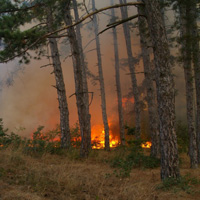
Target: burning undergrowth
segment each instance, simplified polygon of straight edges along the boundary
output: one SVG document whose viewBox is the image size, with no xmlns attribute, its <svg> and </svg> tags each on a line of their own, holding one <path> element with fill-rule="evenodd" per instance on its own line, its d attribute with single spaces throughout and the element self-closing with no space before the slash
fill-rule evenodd
<svg viewBox="0 0 200 200">
<path fill-rule="evenodd" d="M 12 146 L 12 148 L 17 148 L 22 145 L 23 152 L 28 155 L 36 156 L 40 156 L 45 153 L 56 154 L 61 154 L 65 153 L 65 150 L 61 148 L 61 144 L 60 139 L 61 138 L 59 124 L 53 129 L 49 131 L 45 131 L 44 126 L 40 126 L 31 134 L 30 138 L 23 138 L 18 135 L 13 133 L 7 134 L 8 130 L 3 128 L 3 123 L 1 119 L 0 130 L 0 149 L 7 148 L 8 146 Z M 104 130 L 103 125 L 93 125 L 91 131 L 91 139 L 92 149 L 104 149 L 105 145 L 105 134 Z M 110 132 L 110 148 L 113 149 L 120 146 L 120 137 L 118 133 L 119 131 L 117 126 L 113 123 L 109 122 Z M 81 145 L 81 138 L 80 131 L 78 122 L 71 128 L 71 141 L 72 149 L 79 149 Z M 138 150 L 141 148 L 150 148 L 152 143 L 148 142 L 140 141 L 140 144 Z M 133 145 L 129 143 L 131 142 L 127 142 L 127 146 L 131 147 Z"/>
<path fill-rule="evenodd" d="M 15 142 L 18 141 L 18 143 L 23 143 L 24 148 L 25 152 L 29 153 L 33 152 L 37 153 L 38 152 L 42 152 L 57 153 L 61 151 L 61 147 L 60 138 L 61 138 L 59 125 L 58 125 L 53 129 L 49 131 L 45 131 L 44 126 L 40 126 L 31 134 L 29 139 L 27 138 L 23 138 L 14 133 L 8 134 L 7 133 L 8 130 L 4 130 L 3 127 L 3 123 L 1 120 L 1 129 L 0 146 L 2 148 L 6 147 L 15 141 Z M 105 145 L 105 134 L 104 130 L 103 125 L 93 125 L 91 131 L 91 139 L 92 149 L 104 149 Z M 77 123 L 72 127 L 71 128 L 71 143 L 72 147 L 76 148 L 80 148 L 81 142 L 81 138 L 80 131 L 78 123 Z M 109 123 L 110 129 L 110 147 L 113 148 L 117 147 L 120 143 L 120 142 L 119 134 L 118 136 L 115 132 L 117 131 L 115 126 L 111 125 L 111 123 Z M 113 134 L 114 131 L 115 134 Z"/>
</svg>

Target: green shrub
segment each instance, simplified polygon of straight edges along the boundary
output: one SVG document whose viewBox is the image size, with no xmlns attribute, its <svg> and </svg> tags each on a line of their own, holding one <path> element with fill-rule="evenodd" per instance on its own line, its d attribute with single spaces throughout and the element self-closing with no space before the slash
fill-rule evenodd
<svg viewBox="0 0 200 200">
<path fill-rule="evenodd" d="M 39 126 L 32 136 L 32 139 L 28 139 L 24 144 L 24 153 L 36 156 L 40 156 L 44 154 L 44 153 L 59 154 L 62 152 L 59 139 L 56 138 L 60 138 L 60 134 L 59 127 L 57 127 L 57 128 L 45 133 L 43 132 L 44 126 Z"/>
<path fill-rule="evenodd" d="M 159 166 L 160 164 L 160 160 L 156 158 L 149 156 L 144 155 L 144 152 L 141 146 L 141 145 L 143 141 L 141 140 L 133 140 L 128 142 L 129 146 L 129 148 L 127 149 L 129 153 L 126 156 L 122 155 L 118 155 L 111 160 L 111 167 L 118 168 L 119 170 L 117 175 L 120 176 L 125 177 L 129 176 L 132 169 L 135 168 L 139 167 L 146 168 L 154 168 Z M 115 170 L 115 173 L 117 173 L 117 170 Z"/>
<path fill-rule="evenodd" d="M 2 148 L 6 148 L 10 145 L 12 144 L 12 148 L 16 149 L 17 148 L 19 147 L 22 142 L 22 138 L 18 135 L 12 132 L 11 134 L 7 134 L 8 130 L 9 129 L 4 129 L 3 122 L 2 118 L 1 120 L 0 118 L 0 147 Z"/>
</svg>

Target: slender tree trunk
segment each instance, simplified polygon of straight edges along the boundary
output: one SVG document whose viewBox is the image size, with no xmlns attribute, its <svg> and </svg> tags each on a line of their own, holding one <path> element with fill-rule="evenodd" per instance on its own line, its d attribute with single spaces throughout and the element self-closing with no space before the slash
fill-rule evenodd
<svg viewBox="0 0 200 200">
<path fill-rule="evenodd" d="M 69 114 L 67 101 L 66 96 L 65 86 L 64 82 L 63 73 L 62 71 L 60 59 L 58 47 L 56 39 L 52 37 L 53 38 L 49 38 L 50 47 L 51 51 L 51 57 L 53 62 L 54 74 L 55 74 L 56 86 L 58 97 L 59 106 L 60 114 L 60 120 L 61 140 L 61 147 L 64 148 L 69 148 L 71 145 L 71 141 L 70 143 L 71 137 L 70 138 L 69 118 Z M 47 8 L 47 23 L 48 31 L 51 32 L 53 31 L 53 19 L 52 12 L 50 8 Z"/>
<path fill-rule="evenodd" d="M 157 96 L 158 110 L 160 122 L 160 132 L 161 164 L 161 179 L 163 180 L 170 177 L 178 178 L 180 175 L 179 168 L 179 164 L 177 144 L 177 140 L 175 130 L 175 105 L 174 82 L 172 72 L 172 65 L 170 61 L 170 55 L 168 43 L 166 33 L 162 16 L 160 9 L 159 0 L 145 0 L 145 8 L 149 30 L 153 46 L 155 65 L 156 76 Z"/>
<path fill-rule="evenodd" d="M 197 140 L 195 126 L 195 122 L 194 109 L 195 111 L 194 103 L 193 98 L 194 100 L 194 83 L 192 65 L 192 37 L 191 32 L 192 28 L 191 23 L 192 20 L 191 15 L 191 8 L 190 3 L 189 3 L 184 4 L 184 2 L 180 3 L 180 20 L 181 28 L 180 26 L 181 32 L 181 42 L 182 48 L 181 48 L 183 63 L 185 77 L 186 91 L 187 114 L 187 119 L 189 138 L 189 150 L 190 162 L 191 168 L 196 168 L 198 167 L 197 146 Z"/>
<path fill-rule="evenodd" d="M 127 54 L 128 56 L 128 62 L 131 78 L 133 93 L 134 98 L 135 102 L 135 122 L 136 134 L 136 138 L 138 139 L 140 138 L 141 126 L 141 109 L 139 97 L 139 93 L 138 89 L 136 76 L 135 73 L 134 60 L 131 46 L 131 42 L 130 31 L 127 23 L 123 23 L 123 29 L 125 38 Z M 123 19 L 127 19 L 128 17 L 127 7 L 120 7 L 121 13 Z M 127 3 L 127 1 L 125 0 L 119 0 L 120 4 Z"/>
<path fill-rule="evenodd" d="M 88 92 L 88 85 L 87 81 L 86 68 L 87 67 L 85 61 L 83 51 L 82 45 L 82 41 L 81 30 L 80 31 L 81 24 L 78 24 L 76 27 L 76 32 L 77 40 L 79 45 L 79 49 L 80 53 L 81 61 L 83 68 L 82 67 L 83 73 L 83 78 L 84 84 L 83 84 L 85 88 L 84 89 L 87 94 Z M 77 0 L 73 0 L 73 2 L 72 0 L 74 13 L 75 17 L 75 20 L 76 22 L 79 21 L 79 16 L 78 9 Z M 89 95 L 86 95 L 86 98 L 89 98 Z M 87 101 L 89 101 L 88 99 Z"/>
<path fill-rule="evenodd" d="M 101 96 L 101 100 L 102 114 L 104 126 L 105 138 L 105 149 L 108 150 L 110 149 L 109 140 L 109 129 L 107 116 L 106 109 L 106 103 L 105 92 L 104 79 L 103 74 L 102 61 L 101 56 L 100 41 L 98 35 L 98 24 L 96 15 L 93 16 L 94 29 L 96 41 L 97 56 L 98 62 L 98 70 L 100 86 Z M 92 10 L 94 11 L 96 10 L 95 5 L 95 0 L 92 0 Z"/>
<path fill-rule="evenodd" d="M 192 0 L 191 3 L 192 8 L 191 9 L 191 15 L 192 21 L 191 19 L 192 33 L 192 49 L 193 61 L 195 76 L 194 75 L 195 79 L 196 99 L 196 121 L 197 125 L 196 126 L 197 140 L 198 158 L 198 162 L 200 165 L 200 56 L 199 41 L 199 37 L 197 21 L 198 13 L 196 6 L 196 0 Z"/>
<path fill-rule="evenodd" d="M 119 58 L 118 45 L 117 32 L 116 28 L 114 28 L 112 29 L 113 33 L 114 51 L 115 61 L 115 76 L 117 92 L 118 106 L 119 125 L 120 131 L 120 136 L 121 144 L 124 145 L 125 145 L 125 138 L 124 121 L 123 111 L 122 102 L 121 86 L 120 81 L 120 69 Z M 115 13 L 114 9 L 111 9 L 111 12 L 112 18 L 116 19 L 115 18 Z M 111 5 L 115 4 L 114 3 L 114 2 L 115 1 L 111 0 Z"/>
<path fill-rule="evenodd" d="M 145 80 L 145 84 L 147 91 L 148 115 L 149 113 L 149 124 L 151 139 L 152 143 L 151 150 L 151 156 L 158 157 L 159 157 L 159 146 L 160 145 L 159 138 L 159 131 L 158 114 L 157 110 L 155 90 L 154 88 L 153 73 L 151 67 L 151 63 L 150 54 L 148 46 L 149 41 L 147 28 L 147 24 L 146 19 L 142 16 L 144 16 L 144 11 L 142 7 L 139 7 L 138 10 L 139 15 L 138 22 L 139 27 L 140 41 L 142 54 L 144 69 Z"/>
<path fill-rule="evenodd" d="M 86 157 L 88 156 L 91 149 L 91 129 L 89 109 L 88 92 L 86 89 L 86 82 L 84 81 L 83 64 L 81 60 L 81 56 L 80 47 L 77 40 L 76 35 L 74 28 L 75 27 L 70 27 L 72 28 L 67 29 L 68 36 L 71 48 L 73 64 L 74 69 L 75 89 L 76 100 L 78 111 L 79 122 L 81 134 L 81 146 L 80 153 L 81 157 Z M 69 7 L 65 8 L 64 9 L 64 20 L 67 26 L 72 24 L 72 20 Z"/>
</svg>

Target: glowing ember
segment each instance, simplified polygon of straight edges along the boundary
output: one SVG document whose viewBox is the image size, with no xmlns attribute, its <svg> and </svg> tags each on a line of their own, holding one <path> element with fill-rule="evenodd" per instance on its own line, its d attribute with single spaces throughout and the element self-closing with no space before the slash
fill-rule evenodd
<svg viewBox="0 0 200 200">
<path fill-rule="evenodd" d="M 143 148 L 147 148 L 147 149 L 151 148 L 152 144 L 151 142 L 147 141 L 147 142 L 142 144 L 141 147 Z"/>
</svg>

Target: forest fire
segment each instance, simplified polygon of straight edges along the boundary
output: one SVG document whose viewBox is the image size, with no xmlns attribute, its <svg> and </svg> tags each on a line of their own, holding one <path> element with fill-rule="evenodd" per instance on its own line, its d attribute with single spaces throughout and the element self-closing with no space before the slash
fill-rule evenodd
<svg viewBox="0 0 200 200">
<path fill-rule="evenodd" d="M 105 146 L 105 136 L 104 127 L 101 125 L 96 125 L 92 127 L 91 134 L 92 149 L 103 149 Z M 118 137 L 113 135 L 112 131 L 110 129 L 109 133 L 110 147 L 111 148 L 117 147 L 120 143 L 119 139 Z M 110 127 L 110 124 L 109 125 Z"/>
<path fill-rule="evenodd" d="M 29 146 L 31 147 L 33 146 L 32 141 L 36 140 L 45 141 L 52 143 L 56 143 L 54 147 L 58 147 L 58 143 L 60 142 L 60 132 L 58 128 L 52 131 L 44 132 L 42 131 L 43 127 L 39 127 L 36 132 L 35 132 L 31 134 L 31 138 Z M 91 139 L 92 149 L 104 149 L 105 145 L 105 134 L 103 125 L 93 125 L 91 131 Z M 79 129 L 78 127 L 75 127 L 75 135 L 71 138 L 72 146 L 76 147 L 80 145 L 81 139 Z M 110 144 L 110 148 L 114 148 L 118 146 L 120 144 L 120 140 L 118 136 L 114 136 L 111 130 L 109 131 L 110 137 L 109 135 Z M 109 125 L 110 127 L 110 122 Z"/>
<path fill-rule="evenodd" d="M 144 143 L 140 146 L 143 148 L 148 149 L 150 149 L 152 145 L 152 143 L 148 141 Z"/>
</svg>

